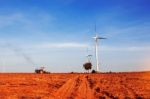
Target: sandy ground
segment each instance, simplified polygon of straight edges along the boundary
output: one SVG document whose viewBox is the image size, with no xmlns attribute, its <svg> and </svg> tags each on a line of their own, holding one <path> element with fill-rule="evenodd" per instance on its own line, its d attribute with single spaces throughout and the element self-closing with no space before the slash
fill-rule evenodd
<svg viewBox="0 0 150 99">
<path fill-rule="evenodd" d="M 68 73 L 64 74 L 63 73 L 57 74 L 40 74 L 24 73 L 26 74 L 20 73 L 12 73 L 0 74 L 0 99 L 150 99 L 150 72 L 137 72 L 135 73 L 115 73 L 87 74 L 75 74 L 77 73 L 71 74 Z"/>
</svg>

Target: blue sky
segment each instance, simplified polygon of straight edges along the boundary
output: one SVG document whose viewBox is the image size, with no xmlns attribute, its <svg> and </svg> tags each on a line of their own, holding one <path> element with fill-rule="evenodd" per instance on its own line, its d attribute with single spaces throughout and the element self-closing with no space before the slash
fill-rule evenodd
<svg viewBox="0 0 150 99">
<path fill-rule="evenodd" d="M 100 48 L 99 52 L 100 58 L 100 71 L 133 71 L 150 70 L 150 5 L 150 0 L 83 0 L 0 0 L 0 67 L 0 71 L 7 72 L 33 72 L 36 67 L 45 66 L 48 71 L 55 72 L 68 72 L 72 71 L 83 72 L 82 64 L 86 62 L 87 48 L 89 49 L 88 53 L 92 55 L 93 69 L 95 69 L 94 42 L 92 38 L 95 34 L 94 30 L 95 22 L 97 26 L 97 31 L 99 35 L 108 38 L 107 40 L 100 41 Z"/>
</svg>

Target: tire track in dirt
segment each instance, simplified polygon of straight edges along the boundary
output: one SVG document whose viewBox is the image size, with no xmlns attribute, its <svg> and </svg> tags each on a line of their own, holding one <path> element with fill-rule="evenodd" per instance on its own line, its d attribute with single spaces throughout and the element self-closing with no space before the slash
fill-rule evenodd
<svg viewBox="0 0 150 99">
<path fill-rule="evenodd" d="M 61 88 L 57 90 L 56 94 L 54 95 L 55 97 L 55 99 L 94 99 L 93 89 L 91 88 L 91 84 L 89 78 L 88 80 L 87 76 L 83 75 L 78 75 L 80 76 L 76 76 L 76 77 L 71 79 L 64 84 Z"/>
<path fill-rule="evenodd" d="M 93 92 L 90 86 L 91 86 L 89 81 L 88 80 L 88 76 L 82 76 L 80 79 L 82 80 L 77 92 L 77 97 L 74 99 L 94 99 L 94 97 Z"/>
<path fill-rule="evenodd" d="M 74 99 L 74 98 L 76 94 L 76 90 L 78 89 L 80 82 L 79 76 L 77 76 L 73 78 L 68 80 L 61 88 L 59 88 L 55 95 L 54 95 L 56 99 Z"/>
</svg>

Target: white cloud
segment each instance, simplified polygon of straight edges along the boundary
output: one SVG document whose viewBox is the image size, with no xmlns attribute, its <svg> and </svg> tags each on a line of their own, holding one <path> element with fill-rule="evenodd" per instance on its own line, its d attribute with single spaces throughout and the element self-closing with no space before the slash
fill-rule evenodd
<svg viewBox="0 0 150 99">
<path fill-rule="evenodd" d="M 129 46 L 125 47 L 117 46 L 102 46 L 102 50 L 105 51 L 150 51 L 150 46 Z"/>
<path fill-rule="evenodd" d="M 46 43 L 40 44 L 34 47 L 39 48 L 84 48 L 88 47 L 88 44 L 85 44 L 73 42 L 66 42 L 62 43 Z"/>
<path fill-rule="evenodd" d="M 50 25 L 49 23 L 53 24 L 52 23 L 52 21 L 56 19 L 51 15 L 46 13 L 41 12 L 35 15 L 31 14 L 24 13 L 20 12 L 15 12 L 15 13 L 4 15 L 0 15 L 0 28 L 7 27 L 5 26 L 10 26 L 14 27 L 15 24 L 19 25 L 17 26 L 21 25 L 20 29 L 21 28 L 26 28 L 26 27 L 31 30 L 33 28 L 39 26 L 41 26 L 41 24 L 43 25 L 44 23 L 44 27 L 46 25 Z"/>
</svg>

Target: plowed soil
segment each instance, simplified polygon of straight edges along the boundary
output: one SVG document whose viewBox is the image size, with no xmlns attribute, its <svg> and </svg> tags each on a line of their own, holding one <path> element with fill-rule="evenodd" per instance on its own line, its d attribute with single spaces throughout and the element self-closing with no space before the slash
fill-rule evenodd
<svg viewBox="0 0 150 99">
<path fill-rule="evenodd" d="M 129 72 L 131 73 L 106 73 L 92 74 L 82 73 L 84 74 L 78 73 L 60 73 L 46 74 L 20 73 L 8 73 L 0 74 L 0 99 L 150 99 L 150 72 L 133 72 L 135 73 Z"/>
</svg>

